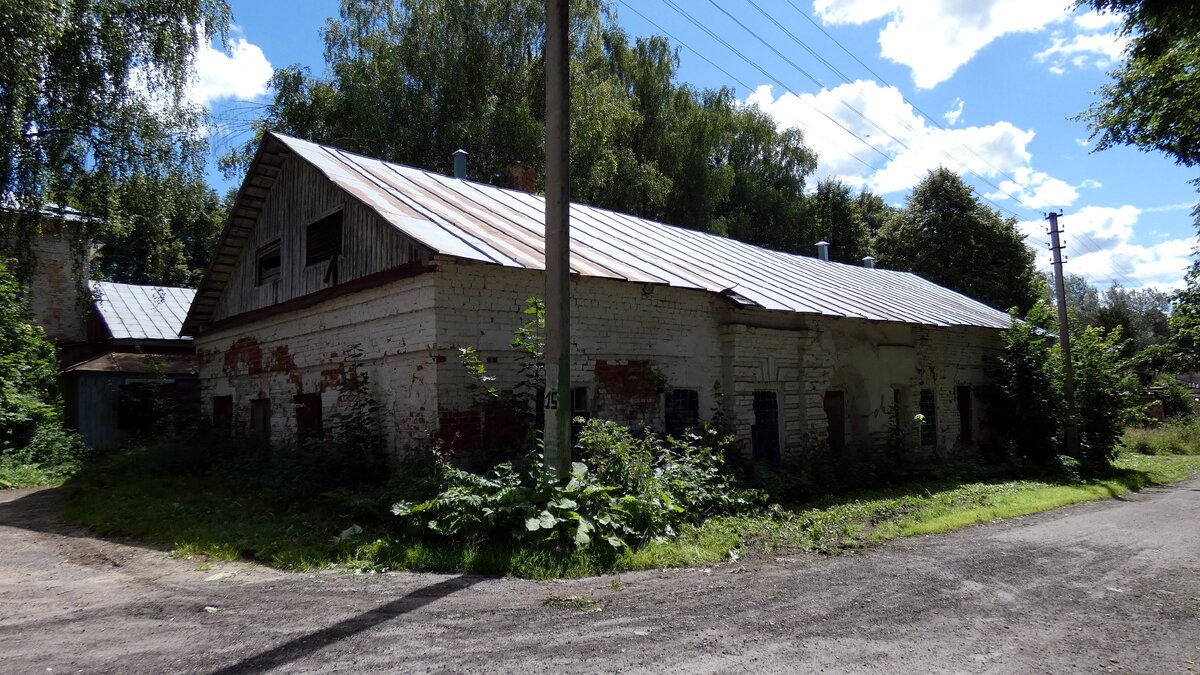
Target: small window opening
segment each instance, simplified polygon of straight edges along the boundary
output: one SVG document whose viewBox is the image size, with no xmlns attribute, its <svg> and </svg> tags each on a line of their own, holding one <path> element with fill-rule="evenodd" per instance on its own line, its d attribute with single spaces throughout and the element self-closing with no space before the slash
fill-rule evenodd
<svg viewBox="0 0 1200 675">
<path fill-rule="evenodd" d="M 960 423 L 960 440 L 964 442 L 970 442 L 974 440 L 974 423 L 972 389 L 968 386 L 959 386 L 957 389 L 957 400 Z"/>
<path fill-rule="evenodd" d="M 751 427 L 751 441 L 754 460 L 774 465 L 780 464 L 780 453 L 777 394 L 773 391 L 754 391 L 753 396 L 753 407 L 754 421 Z"/>
<path fill-rule="evenodd" d="M 318 220 L 308 225 L 306 232 L 306 265 L 314 265 L 333 259 L 341 254 L 342 245 L 343 220 L 341 211 L 337 211 Z"/>
<path fill-rule="evenodd" d="M 276 240 L 260 248 L 257 253 L 257 284 L 261 285 L 267 282 L 279 278 L 281 270 L 281 256 L 280 241 Z"/>
<path fill-rule="evenodd" d="M 920 425 L 920 431 L 921 445 L 925 447 L 932 447 L 936 445 L 937 439 L 936 405 L 934 392 L 930 389 L 921 389 L 919 403 L 919 412 L 922 416 L 923 420 Z"/>
<path fill-rule="evenodd" d="M 698 391 L 693 389 L 674 389 L 665 393 L 665 418 L 664 430 L 667 436 L 680 437 L 686 430 L 699 426 L 699 400 Z"/>
<path fill-rule="evenodd" d="M 294 400 L 296 407 L 297 432 L 301 439 L 319 439 L 324 437 L 322 413 L 322 405 L 320 393 L 307 393 L 297 395 Z"/>
</svg>

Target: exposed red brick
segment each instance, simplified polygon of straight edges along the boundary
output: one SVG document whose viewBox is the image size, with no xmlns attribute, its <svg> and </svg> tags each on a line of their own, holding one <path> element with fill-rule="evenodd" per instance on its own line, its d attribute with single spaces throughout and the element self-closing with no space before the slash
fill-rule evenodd
<svg viewBox="0 0 1200 675">
<path fill-rule="evenodd" d="M 241 374 L 255 375 L 263 372 L 263 363 L 261 345 L 254 337 L 243 337 L 234 342 L 224 353 L 224 371 L 227 376 L 235 376 Z"/>
</svg>

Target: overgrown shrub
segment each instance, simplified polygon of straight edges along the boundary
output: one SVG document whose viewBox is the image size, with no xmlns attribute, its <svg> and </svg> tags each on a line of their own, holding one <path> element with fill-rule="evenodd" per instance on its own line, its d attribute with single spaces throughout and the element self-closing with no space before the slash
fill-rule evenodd
<svg viewBox="0 0 1200 675">
<path fill-rule="evenodd" d="M 0 260 L 0 456 L 9 455 L 30 443 L 39 430 L 61 426 L 61 409 L 56 386 L 58 370 L 55 348 L 45 337 L 42 329 L 34 324 L 30 316 L 18 281 L 8 270 L 3 260 Z"/>
<path fill-rule="evenodd" d="M 1000 432 L 1002 449 L 1010 456 L 1044 464 L 1050 463 L 1057 453 L 1061 419 L 1064 414 L 1058 376 L 1052 365 L 1051 354 L 1056 349 L 1049 309 L 1043 301 L 1031 308 L 1023 321 L 1013 312 L 1013 325 L 1003 333 L 1004 350 L 991 366 L 991 379 L 993 383 L 988 392 L 996 427 Z"/>
<path fill-rule="evenodd" d="M 1172 375 L 1162 375 L 1155 380 L 1154 384 L 1161 388 L 1160 400 L 1162 404 L 1165 417 L 1170 420 L 1189 420 L 1196 417 L 1196 403 L 1192 391 L 1177 378 Z"/>
<path fill-rule="evenodd" d="M 1067 414 L 1063 395 L 1064 372 L 1062 354 L 1055 335 L 1057 328 L 1046 305 L 1040 301 L 1021 321 L 1015 315 L 1012 327 L 1002 333 L 1005 349 L 992 365 L 993 386 L 989 394 L 991 409 L 1000 433 L 1002 446 L 1008 455 L 1048 466 L 1059 464 L 1057 457 L 1066 453 L 1064 426 Z M 1092 471 L 1103 469 L 1113 459 L 1122 431 L 1138 417 L 1135 407 L 1137 380 L 1128 362 L 1121 357 L 1122 336 L 1119 328 L 1107 333 L 1097 326 L 1073 332 L 1073 360 L 1075 383 L 1076 417 L 1079 433 L 1079 451 L 1073 459 Z"/>
<path fill-rule="evenodd" d="M 1078 412 L 1080 455 L 1074 458 L 1087 468 L 1094 470 L 1106 467 L 1116 455 L 1118 442 L 1126 428 L 1137 422 L 1141 415 L 1136 409 L 1138 382 L 1127 362 L 1121 355 L 1124 342 L 1121 327 L 1105 333 L 1100 327 L 1091 327 L 1073 334 L 1072 346 L 1076 393 L 1076 407 Z"/>
<path fill-rule="evenodd" d="M 19 284 L 0 259 L 0 488 L 38 485 L 57 482 L 77 471 L 87 449 L 77 435 L 63 428 L 62 408 L 57 389 L 58 364 L 55 348 L 45 337 L 42 329 L 32 322 Z"/>
<path fill-rule="evenodd" d="M 398 501 L 392 511 L 414 531 L 481 542 L 517 542 L 564 550 L 588 548 L 593 542 L 603 542 L 615 551 L 672 535 L 685 523 L 696 523 L 715 515 L 744 511 L 763 502 L 759 494 L 740 487 L 724 466 L 724 441 L 715 434 L 663 441 L 651 435 L 639 436 L 612 422 L 591 419 L 582 429 L 580 447 L 584 461 L 575 462 L 567 482 L 562 482 L 534 455 L 498 466 L 486 473 L 469 472 L 437 459 L 438 493 L 425 501 Z"/>
</svg>

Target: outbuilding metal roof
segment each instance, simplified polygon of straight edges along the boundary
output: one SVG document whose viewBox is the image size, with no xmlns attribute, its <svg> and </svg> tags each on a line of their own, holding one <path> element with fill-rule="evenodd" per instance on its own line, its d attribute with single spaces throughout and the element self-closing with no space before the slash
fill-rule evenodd
<svg viewBox="0 0 1200 675">
<path fill-rule="evenodd" d="M 195 289 L 158 286 L 147 286 L 98 281 L 92 283 L 95 308 L 115 340 L 190 340 L 190 337 L 181 337 L 180 332 L 189 307 L 196 293 Z"/>
</svg>

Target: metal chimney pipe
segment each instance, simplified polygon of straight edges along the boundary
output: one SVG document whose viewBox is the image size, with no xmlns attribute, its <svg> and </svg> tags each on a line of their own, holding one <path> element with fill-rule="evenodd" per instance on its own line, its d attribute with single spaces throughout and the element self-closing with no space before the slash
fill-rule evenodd
<svg viewBox="0 0 1200 675">
<path fill-rule="evenodd" d="M 454 177 L 460 179 L 467 179 L 467 158 L 468 152 L 461 148 L 452 153 L 454 160 Z"/>
<path fill-rule="evenodd" d="M 869 269 L 874 269 L 876 260 L 873 256 L 868 255 L 862 258 L 863 266 Z"/>
<path fill-rule="evenodd" d="M 829 261 L 829 242 L 823 240 L 816 243 L 818 258 L 823 261 Z"/>
</svg>

